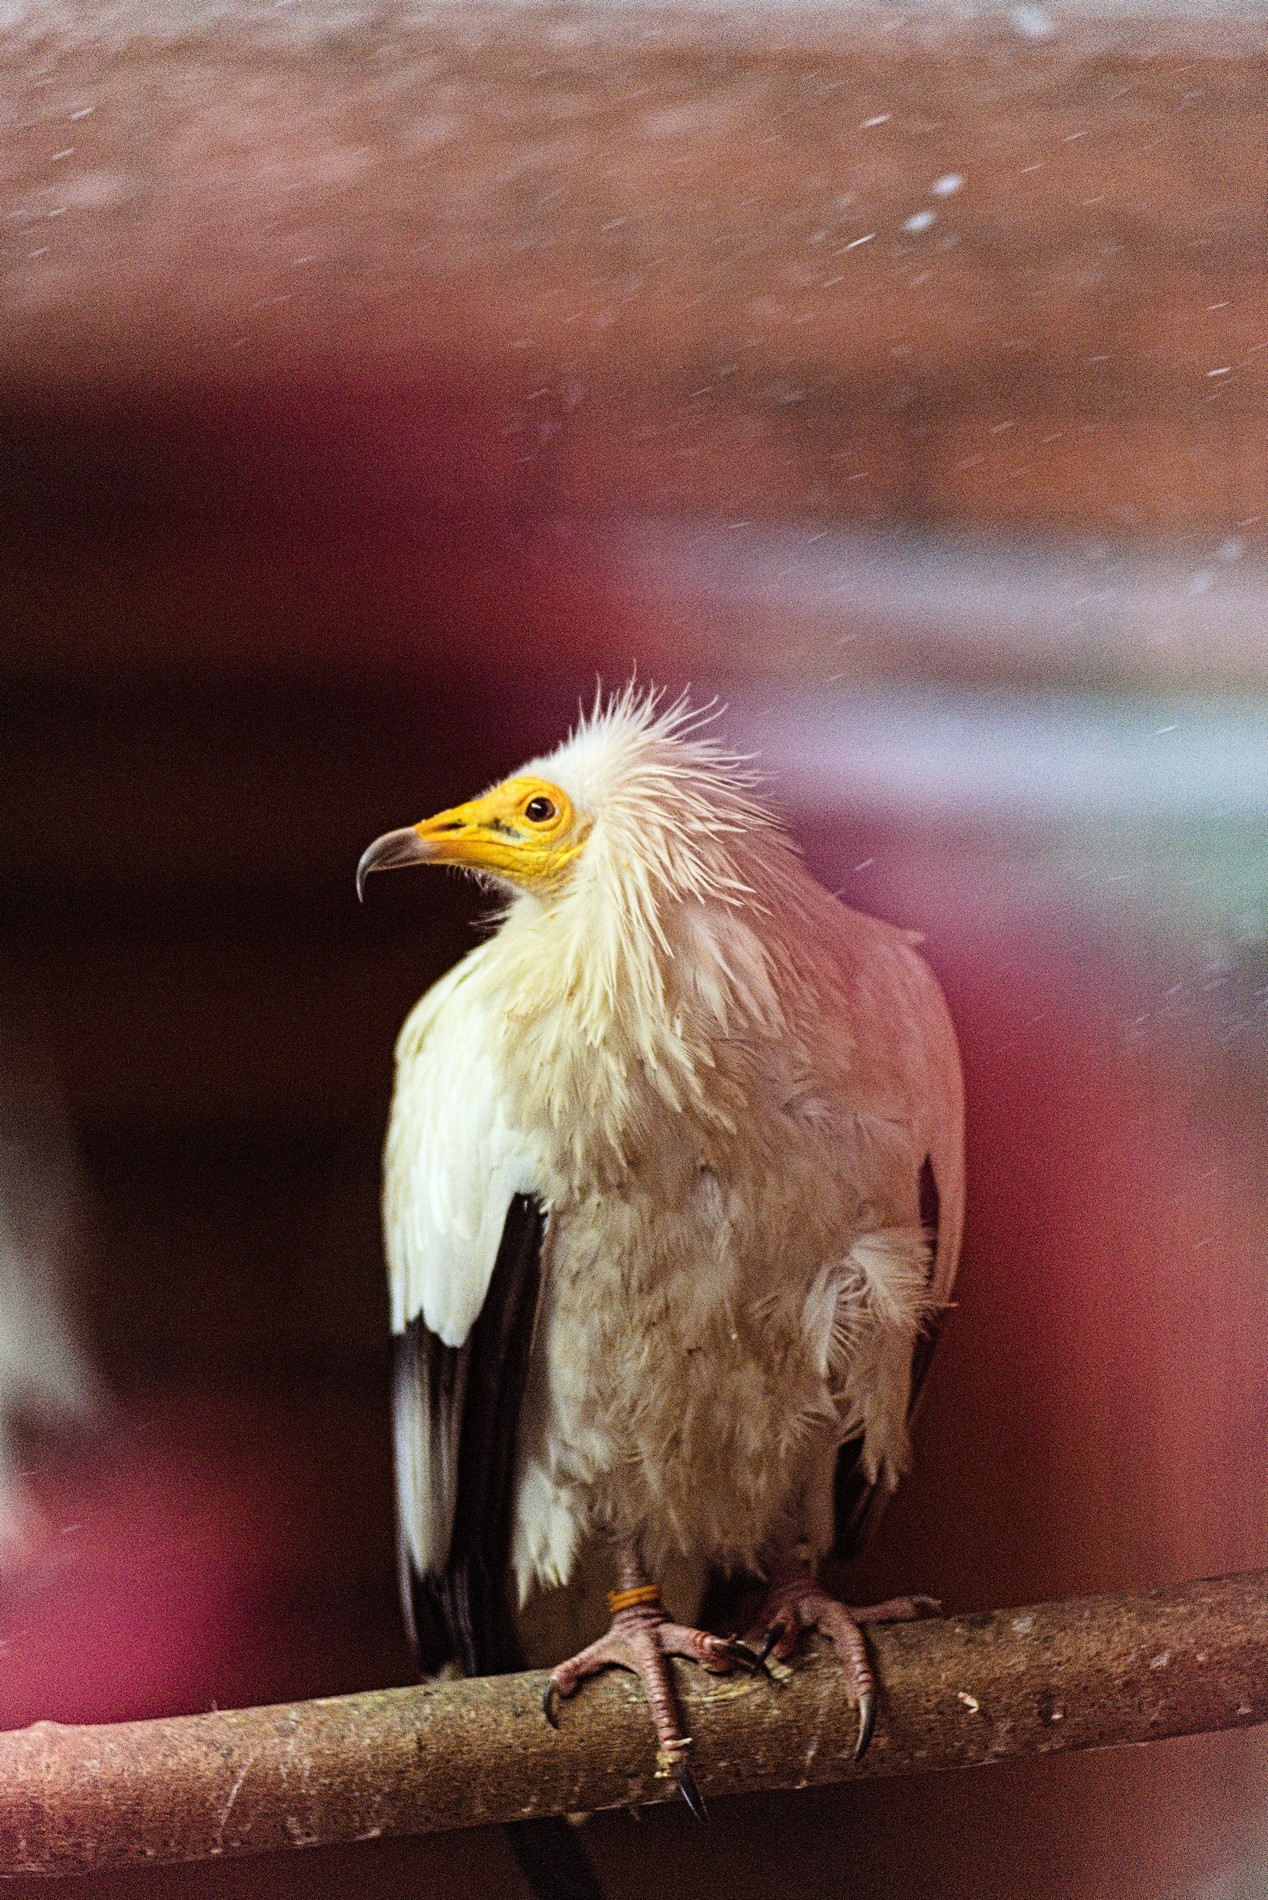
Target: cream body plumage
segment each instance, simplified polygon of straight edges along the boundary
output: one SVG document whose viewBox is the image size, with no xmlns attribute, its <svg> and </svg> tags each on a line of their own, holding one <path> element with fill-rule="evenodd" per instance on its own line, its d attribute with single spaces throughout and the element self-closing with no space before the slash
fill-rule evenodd
<svg viewBox="0 0 1268 1900">
<path fill-rule="evenodd" d="M 396 1426 L 399 1511 L 404 1568 L 417 1579 L 443 1574 L 465 1510 L 464 1433 L 473 1444 L 470 1347 L 506 1254 L 509 1206 L 538 1209 L 537 1252 L 518 1403 L 498 1430 L 508 1433 L 506 1554 L 519 1589 L 567 1580 L 582 1540 L 603 1531 L 656 1575 L 671 1554 L 759 1572 L 797 1545 L 816 1558 L 834 1544 L 834 1477 L 843 1445 L 851 1445 L 858 1487 L 884 1493 L 906 1469 L 914 1344 L 951 1293 L 964 1211 L 962 1101 L 956 1041 L 939 988 L 909 935 L 847 908 L 820 888 L 754 794 L 749 773 L 682 709 L 629 692 L 585 721 L 562 747 L 471 805 L 401 833 L 394 863 L 438 856 L 491 874 L 511 895 L 500 926 L 421 1000 L 400 1034 L 383 1206 L 395 1332 L 424 1339 L 397 1379 Z M 936 1234 L 921 1198 L 933 1183 Z"/>
</svg>

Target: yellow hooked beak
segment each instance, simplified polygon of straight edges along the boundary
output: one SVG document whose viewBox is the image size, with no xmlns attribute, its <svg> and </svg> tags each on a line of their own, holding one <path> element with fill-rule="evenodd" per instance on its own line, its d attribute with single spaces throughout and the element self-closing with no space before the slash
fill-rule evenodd
<svg viewBox="0 0 1268 1900">
<path fill-rule="evenodd" d="M 365 878 L 373 871 L 427 863 L 450 864 L 493 875 L 515 886 L 538 890 L 553 886 L 583 846 L 587 828 L 579 825 L 567 795 L 554 785 L 534 778 L 513 778 L 473 801 L 441 812 L 421 823 L 384 834 L 368 847 L 357 866 L 357 896 L 363 897 Z"/>
</svg>

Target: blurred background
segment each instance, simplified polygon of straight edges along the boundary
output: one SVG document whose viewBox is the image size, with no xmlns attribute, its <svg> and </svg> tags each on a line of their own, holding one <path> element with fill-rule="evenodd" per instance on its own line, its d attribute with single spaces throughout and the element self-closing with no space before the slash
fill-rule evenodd
<svg viewBox="0 0 1268 1900">
<path fill-rule="evenodd" d="M 848 902 L 921 930 L 960 1025 L 969 1086 L 970 1228 L 959 1296 L 926 1391 L 914 1473 L 843 1589 L 860 1601 L 915 1587 L 962 1609 L 1153 1585 L 1267 1562 L 1268 1286 L 1268 450 L 1265 437 L 1268 10 L 1212 6 L 416 7 L 196 5 L 4 14 L 0 371 L 0 1355 L 9 1463 L 0 1472 L 0 1722 L 100 1720 L 321 1695 L 410 1680 L 395 1594 L 377 1173 L 394 1034 L 412 1001 L 473 939 L 479 894 L 454 878 L 382 879 L 356 907 L 352 871 L 370 838 L 470 794 L 561 736 L 596 682 L 640 677 L 725 698 L 727 736 L 757 753 L 815 872 Z M 710 1830 L 673 1811 L 597 1818 L 588 1839 L 613 1900 L 655 1893 L 1250 1900 L 1268 1890 L 1268 1748 L 1236 1733 L 1115 1753 L 721 1804 Z M 473 1834 L 12 1888 L 71 1900 L 521 1891 L 500 1834 Z"/>
</svg>

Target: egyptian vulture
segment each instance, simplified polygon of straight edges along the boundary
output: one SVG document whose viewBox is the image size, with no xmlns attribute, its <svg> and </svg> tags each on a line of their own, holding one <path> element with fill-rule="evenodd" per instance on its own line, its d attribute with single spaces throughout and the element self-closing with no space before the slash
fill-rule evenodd
<svg viewBox="0 0 1268 1900">
<path fill-rule="evenodd" d="M 546 1713 L 605 1665 L 629 1667 L 643 1680 L 664 1766 L 697 1804 L 667 1654 L 723 1671 L 789 1655 L 804 1629 L 821 1629 L 838 1649 L 865 1748 L 874 1722 L 875 1690 L 860 1624 L 937 1607 L 918 1597 L 847 1610 L 816 1583 L 819 1559 L 852 1551 L 909 1464 L 909 1416 L 957 1267 L 964 1199 L 962 1087 L 956 1041 L 943 996 L 909 933 L 849 909 L 815 882 L 756 792 L 753 774 L 688 706 L 629 689 L 594 710 L 560 747 L 472 801 L 375 840 L 357 873 L 422 863 L 461 866 L 494 887 L 504 903 L 499 926 L 419 1001 L 399 1036 L 382 1197 L 396 1349 L 395 1436 L 400 1548 L 407 1609 L 423 1666 L 487 1674 L 518 1666 L 515 1609 L 536 1586 L 566 1583 L 587 1538 L 609 1539 L 615 1567 L 611 1630 L 553 1671 Z M 673 1622 L 659 1600 L 662 1569 L 677 1553 L 766 1580 L 767 1603 L 743 1644 Z"/>
</svg>

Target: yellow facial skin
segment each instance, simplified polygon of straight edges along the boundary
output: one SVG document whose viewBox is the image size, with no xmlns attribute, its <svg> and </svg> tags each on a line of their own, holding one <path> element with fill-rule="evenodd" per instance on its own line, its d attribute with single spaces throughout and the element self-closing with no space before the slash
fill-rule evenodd
<svg viewBox="0 0 1268 1900">
<path fill-rule="evenodd" d="M 534 777 L 515 777 L 502 783 L 480 798 L 439 813 L 413 827 L 429 861 L 482 870 L 529 890 L 547 891 L 557 884 L 584 844 L 587 827 L 580 826 L 567 795 L 558 786 Z"/>
</svg>

